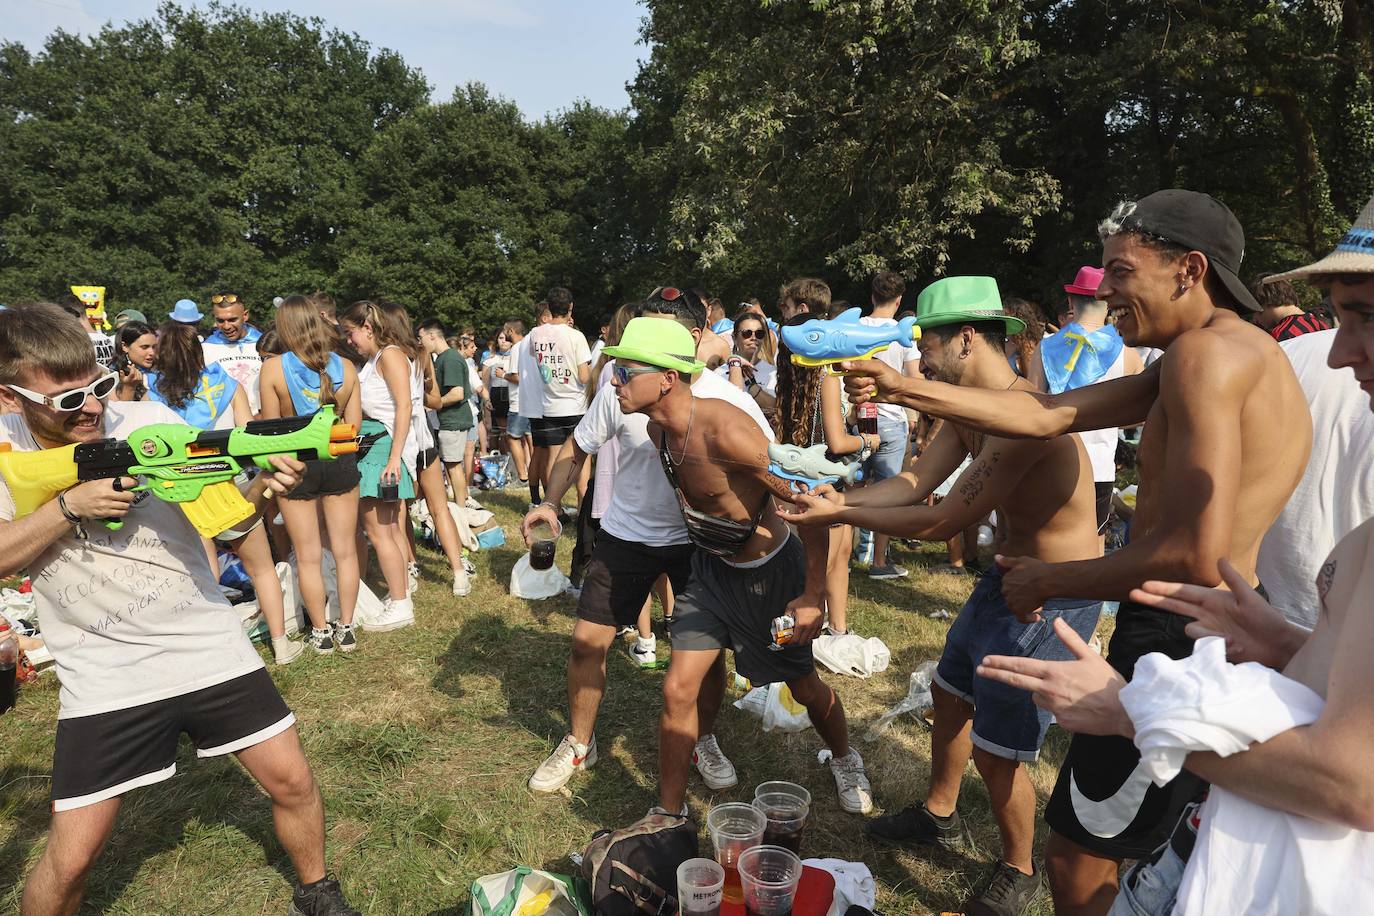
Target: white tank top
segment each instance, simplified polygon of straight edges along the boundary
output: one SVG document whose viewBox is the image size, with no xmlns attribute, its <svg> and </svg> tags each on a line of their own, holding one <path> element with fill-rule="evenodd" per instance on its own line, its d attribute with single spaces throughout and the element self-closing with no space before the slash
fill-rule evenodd
<svg viewBox="0 0 1374 916">
<path fill-rule="evenodd" d="M 1089 456 L 1095 482 L 1114 482 L 1116 478 L 1115 458 L 1119 429 L 1113 427 L 1105 429 L 1086 431 L 1078 433 Z M 1122 376 L 1124 372 L 1124 359 L 1125 347 L 1123 347 L 1114 362 L 1108 370 L 1095 384 L 1099 384 Z"/>
<path fill-rule="evenodd" d="M 388 347 L 383 347 L 358 371 L 358 384 L 361 407 L 364 417 L 382 423 L 389 435 L 394 435 L 397 407 L 385 380 L 378 368 L 380 356 Z M 405 406 L 411 414 L 411 431 L 403 448 L 403 458 L 413 477 L 418 449 L 415 432 L 416 396 L 418 384 L 412 365 L 411 372 L 411 404 Z"/>
</svg>

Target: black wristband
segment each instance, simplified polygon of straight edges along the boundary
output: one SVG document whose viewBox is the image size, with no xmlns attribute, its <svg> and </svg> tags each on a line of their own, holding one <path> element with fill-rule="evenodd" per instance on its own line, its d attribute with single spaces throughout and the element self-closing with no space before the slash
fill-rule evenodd
<svg viewBox="0 0 1374 916">
<path fill-rule="evenodd" d="M 71 523 L 78 525 L 82 523 L 82 519 L 70 511 L 65 502 L 65 491 L 58 493 L 57 501 L 60 511 L 66 520 Z"/>
</svg>

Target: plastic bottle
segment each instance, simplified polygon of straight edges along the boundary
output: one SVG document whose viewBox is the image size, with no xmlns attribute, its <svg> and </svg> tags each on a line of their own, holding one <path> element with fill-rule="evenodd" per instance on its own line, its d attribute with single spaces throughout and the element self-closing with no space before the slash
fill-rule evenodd
<svg viewBox="0 0 1374 916">
<path fill-rule="evenodd" d="M 870 401 L 858 406 L 858 429 L 860 434 L 878 435 L 878 408 L 876 403 Z"/>
<path fill-rule="evenodd" d="M 18 641 L 8 621 L 0 617 L 0 715 L 15 705 L 19 651 Z"/>
</svg>

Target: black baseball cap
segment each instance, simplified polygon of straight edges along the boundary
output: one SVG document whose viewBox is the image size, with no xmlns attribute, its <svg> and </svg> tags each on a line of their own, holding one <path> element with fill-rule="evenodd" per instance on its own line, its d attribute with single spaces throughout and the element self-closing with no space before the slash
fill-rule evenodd
<svg viewBox="0 0 1374 916">
<path fill-rule="evenodd" d="M 1236 301 L 1249 310 L 1259 312 L 1261 307 L 1237 274 L 1244 252 L 1244 234 L 1240 224 L 1227 205 L 1206 194 L 1183 189 L 1166 189 L 1151 194 L 1136 202 L 1136 209 L 1122 220 L 1123 228 L 1153 235 L 1205 254 L 1219 278 Z"/>
</svg>

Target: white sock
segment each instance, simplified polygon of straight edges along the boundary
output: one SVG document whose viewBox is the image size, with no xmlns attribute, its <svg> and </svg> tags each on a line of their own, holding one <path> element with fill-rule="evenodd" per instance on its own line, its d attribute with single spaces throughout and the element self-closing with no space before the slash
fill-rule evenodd
<svg viewBox="0 0 1374 916">
<path fill-rule="evenodd" d="M 636 648 L 642 652 L 656 651 L 656 638 L 653 634 L 647 637 L 636 637 Z"/>
</svg>

